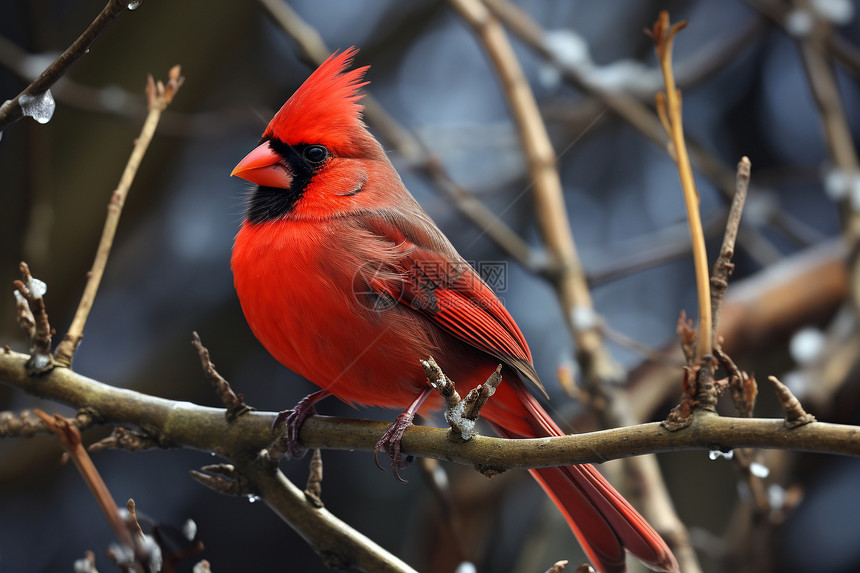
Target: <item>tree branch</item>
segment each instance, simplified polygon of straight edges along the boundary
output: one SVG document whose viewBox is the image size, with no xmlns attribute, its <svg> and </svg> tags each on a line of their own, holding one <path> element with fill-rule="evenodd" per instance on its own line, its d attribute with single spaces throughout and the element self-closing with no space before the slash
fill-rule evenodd
<svg viewBox="0 0 860 573">
<path fill-rule="evenodd" d="M 237 464 L 237 468 L 271 509 L 285 521 L 307 541 L 321 557 L 329 568 L 340 570 L 355 566 L 361 570 L 385 573 L 415 573 L 414 569 L 380 547 L 364 535 L 348 526 L 326 509 L 317 507 L 308 502 L 304 492 L 287 479 L 277 467 L 258 458 L 249 462 Z"/>
<path fill-rule="evenodd" d="M 154 135 L 162 113 L 167 107 L 185 79 L 180 74 L 180 66 L 175 66 L 170 70 L 167 84 L 156 82 L 149 75 L 146 90 L 149 112 L 128 160 L 117 187 L 113 192 L 109 202 L 107 215 L 92 267 L 87 276 L 87 283 L 70 327 L 57 348 L 55 355 L 56 361 L 65 366 L 71 366 L 74 354 L 83 336 L 83 330 L 97 293 L 110 253 L 124 204 L 139 167 Z"/>
<path fill-rule="evenodd" d="M 856 456 L 860 455 L 860 427 L 816 422 L 789 430 L 782 419 L 731 418 L 703 412 L 696 415 L 688 428 L 671 432 L 654 423 L 552 438 L 512 439 L 478 436 L 463 444 L 450 442 L 447 430 L 417 426 L 406 429 L 402 444 L 404 453 L 449 461 L 482 469 L 523 469 L 582 463 L 598 463 L 642 454 L 692 450 L 726 450 L 742 447 L 784 449 Z M 272 412 L 251 412 L 228 423 L 222 409 L 163 399 L 108 385 L 63 368 L 57 368 L 42 376 L 30 377 L 26 370 L 27 355 L 9 351 L 0 353 L 0 380 L 29 393 L 77 408 L 88 407 L 100 423 L 131 424 L 160 435 L 159 443 L 166 447 L 186 447 L 215 453 L 230 459 L 242 460 L 255 455 L 272 440 L 271 425 L 276 415 Z M 302 445 L 308 448 L 372 451 L 390 424 L 386 422 L 315 416 L 311 416 L 304 423 L 299 434 Z"/>
<path fill-rule="evenodd" d="M 88 51 L 93 43 L 127 6 L 129 2 L 121 0 L 109 0 L 102 11 L 83 33 L 46 69 L 16 97 L 10 100 L 6 100 L 0 107 L 0 132 L 10 125 L 25 116 L 21 103 L 21 99 L 40 97 L 65 73 L 69 66 Z"/>
</svg>

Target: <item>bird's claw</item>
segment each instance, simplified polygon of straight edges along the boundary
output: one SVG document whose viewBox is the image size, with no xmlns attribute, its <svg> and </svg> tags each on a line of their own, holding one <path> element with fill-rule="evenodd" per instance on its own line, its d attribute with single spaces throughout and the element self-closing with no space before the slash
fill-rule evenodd
<svg viewBox="0 0 860 573">
<path fill-rule="evenodd" d="M 281 428 L 284 435 L 284 453 L 291 459 L 300 459 L 306 454 L 307 449 L 301 446 L 299 440 L 299 431 L 302 425 L 307 418 L 316 414 L 314 404 L 313 395 L 304 398 L 292 409 L 279 412 L 274 421 L 272 427 L 273 432 Z"/>
<path fill-rule="evenodd" d="M 400 414 L 377 443 L 374 450 L 374 461 L 377 467 L 382 470 L 386 469 L 381 464 L 379 460 L 379 452 L 382 448 L 390 457 L 390 466 L 396 479 L 402 483 L 408 482 L 399 475 L 399 470 L 405 469 L 413 461 L 413 456 L 409 455 L 404 457 L 401 453 L 401 439 L 406 429 L 411 426 L 414 418 L 414 414 L 407 411 Z"/>
</svg>

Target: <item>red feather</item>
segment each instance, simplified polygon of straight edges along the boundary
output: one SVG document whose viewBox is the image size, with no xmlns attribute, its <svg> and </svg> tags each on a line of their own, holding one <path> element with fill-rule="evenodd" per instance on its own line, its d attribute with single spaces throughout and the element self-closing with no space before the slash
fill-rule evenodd
<svg viewBox="0 0 860 573">
<path fill-rule="evenodd" d="M 365 127 L 359 116 L 363 107 L 356 102 L 364 95 L 357 90 L 370 82 L 361 81 L 369 65 L 345 72 L 357 52 L 356 48 L 352 47 L 339 54 L 335 53 L 320 65 L 275 115 L 264 132 L 263 137 L 278 136 L 286 144 L 309 143 L 321 143 L 339 150 L 348 146 L 350 142 L 350 132 Z"/>
<path fill-rule="evenodd" d="M 544 437 L 564 434 L 526 389 L 526 381 L 542 389 L 527 343 L 510 314 L 407 191 L 381 147 L 360 121 L 358 99 L 364 68 L 344 71 L 355 51 L 351 49 L 330 58 L 316 70 L 275 116 L 263 136 L 287 145 L 296 157 L 279 156 L 266 140 L 233 171 L 251 181 L 266 182 L 256 191 L 277 204 L 277 192 L 288 198 L 283 212 L 274 212 L 266 221 L 246 221 L 236 237 L 232 260 L 236 289 L 250 327 L 271 354 L 287 367 L 347 402 L 404 408 L 428 387 L 418 361 L 432 355 L 462 394 L 484 381 L 501 361 L 504 380 L 481 413 L 506 437 Z M 599 571 L 624 571 L 624 547 L 651 567 L 666 571 L 678 571 L 674 556 L 656 532 L 590 465 L 538 469 L 531 472 L 566 517 L 570 527 Z M 330 154 L 320 163 L 295 164 L 305 145 L 323 145 Z M 440 407 L 442 401 L 435 394 L 425 402 L 422 411 Z M 284 181 L 284 188 L 272 190 L 272 182 Z M 300 189 L 287 188 L 305 176 Z"/>
</svg>

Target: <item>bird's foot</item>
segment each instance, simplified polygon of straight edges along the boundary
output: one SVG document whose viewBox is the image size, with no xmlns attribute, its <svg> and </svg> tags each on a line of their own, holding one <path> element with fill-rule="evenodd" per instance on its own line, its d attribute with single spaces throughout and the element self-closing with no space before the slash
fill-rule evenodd
<svg viewBox="0 0 860 573">
<path fill-rule="evenodd" d="M 305 397 L 292 409 L 279 412 L 274 421 L 272 427 L 273 432 L 281 428 L 281 434 L 273 446 L 280 455 L 287 455 L 291 459 L 298 459 L 304 456 L 307 451 L 299 442 L 299 430 L 307 418 L 316 414 L 315 407 L 316 402 L 329 395 L 328 390 L 321 390 Z"/>
<path fill-rule="evenodd" d="M 399 474 L 399 470 L 406 469 L 413 459 L 413 456 L 403 456 L 401 452 L 401 443 L 402 437 L 406 429 L 412 425 L 415 413 L 412 409 L 407 409 L 399 415 L 376 445 L 374 452 L 374 460 L 378 468 L 384 470 L 379 460 L 379 452 L 382 448 L 391 457 L 390 466 L 396 479 L 402 483 L 407 483 Z"/>
</svg>

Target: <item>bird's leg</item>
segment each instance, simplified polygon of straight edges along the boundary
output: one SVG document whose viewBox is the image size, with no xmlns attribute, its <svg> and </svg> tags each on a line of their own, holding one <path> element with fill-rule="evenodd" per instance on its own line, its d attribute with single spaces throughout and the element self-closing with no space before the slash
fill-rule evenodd
<svg viewBox="0 0 860 573">
<path fill-rule="evenodd" d="M 379 469 L 384 469 L 379 461 L 378 454 L 380 449 L 384 449 L 391 457 L 390 466 L 396 479 L 403 483 L 407 482 L 399 475 L 398 471 L 408 466 L 411 461 L 412 457 L 408 455 L 404 460 L 401 456 L 400 446 L 402 437 L 406 429 L 411 426 L 416 412 L 430 393 L 432 389 L 428 387 L 421 392 L 408 408 L 398 415 L 396 419 L 376 445 L 374 452 L 374 461 Z"/>
<path fill-rule="evenodd" d="M 279 412 L 273 423 L 272 430 L 283 427 L 283 435 L 278 441 L 282 440 L 282 449 L 285 454 L 289 455 L 291 459 L 297 459 L 303 457 L 307 450 L 300 445 L 298 435 L 300 427 L 308 417 L 315 414 L 314 404 L 332 393 L 327 390 L 321 390 L 310 394 L 299 401 L 293 409 Z"/>
</svg>

